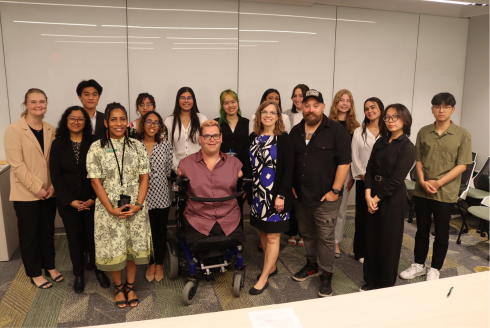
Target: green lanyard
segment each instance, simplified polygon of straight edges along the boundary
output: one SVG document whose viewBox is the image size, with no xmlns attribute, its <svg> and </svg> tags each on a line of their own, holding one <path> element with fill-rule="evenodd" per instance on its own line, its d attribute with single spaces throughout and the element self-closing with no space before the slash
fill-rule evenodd
<svg viewBox="0 0 490 328">
<path fill-rule="evenodd" d="M 111 138 L 109 138 L 109 143 L 110 143 L 113 150 L 114 155 L 116 160 L 118 170 L 120 179 L 121 187 L 123 187 L 123 177 L 124 161 L 125 147 L 126 143 L 125 141 L 123 146 L 122 161 L 122 165 L 121 163 L 122 169 L 120 168 L 116 153 L 114 147 L 112 143 Z M 121 194 L 124 194 L 124 190 L 121 190 Z"/>
</svg>

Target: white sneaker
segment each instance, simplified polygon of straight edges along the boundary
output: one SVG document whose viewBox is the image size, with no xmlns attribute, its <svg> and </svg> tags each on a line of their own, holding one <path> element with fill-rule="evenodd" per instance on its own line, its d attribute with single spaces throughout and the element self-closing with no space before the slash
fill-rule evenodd
<svg viewBox="0 0 490 328">
<path fill-rule="evenodd" d="M 429 268 L 427 274 L 427 281 L 434 280 L 435 280 L 439 279 L 440 273 L 440 271 L 434 268 Z"/>
<path fill-rule="evenodd" d="M 359 261 L 359 262 L 363 264 L 364 262 L 364 258 L 360 258 Z"/>
<path fill-rule="evenodd" d="M 427 270 L 426 271 L 425 265 L 414 263 L 409 267 L 409 268 L 403 271 L 399 274 L 400 278 L 408 280 L 415 278 L 415 277 L 425 275 Z"/>
</svg>

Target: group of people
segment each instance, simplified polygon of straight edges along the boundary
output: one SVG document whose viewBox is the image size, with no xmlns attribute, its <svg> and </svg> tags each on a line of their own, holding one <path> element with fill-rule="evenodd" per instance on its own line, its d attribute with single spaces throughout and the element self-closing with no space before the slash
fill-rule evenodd
<svg viewBox="0 0 490 328">
<path fill-rule="evenodd" d="M 341 256 L 339 245 L 343 238 L 349 192 L 356 185 L 354 255 L 363 265 L 365 283 L 359 291 L 393 286 L 397 278 L 407 200 L 404 179 L 415 164 L 418 178 L 414 194 L 416 198 L 417 228 L 414 263 L 399 275 L 403 280 L 426 274 L 429 279 L 437 279 L 446 255 L 451 207 L 457 199 L 461 174 L 471 162 L 471 136 L 467 131 L 451 122 L 456 102 L 450 93 L 441 93 L 433 96 L 431 109 L 436 121 L 419 130 L 415 147 L 409 138 L 412 121 L 410 111 L 402 104 L 385 105 L 375 96 L 364 101 L 364 118 L 361 124 L 357 121 L 353 95 L 346 89 L 338 91 L 333 100 L 327 117 L 322 93 L 303 84 L 296 85 L 291 96 L 292 108 L 283 112 L 280 93 L 275 89 L 266 90 L 254 115 L 249 119 L 242 116 L 238 95 L 228 88 L 220 94 L 219 118 L 209 120 L 199 112 L 196 96 L 190 87 L 178 89 L 172 115 L 163 119 L 157 111 L 154 96 L 141 92 L 136 101 L 138 119 L 129 122 L 127 110 L 118 102 L 108 104 L 103 113 L 96 110 L 103 89 L 95 80 L 80 82 L 76 89 L 81 105 L 66 108 L 56 128 L 43 121 L 49 100 L 41 89 L 29 89 L 25 96 L 21 119 L 8 127 L 4 137 L 7 160 L 11 167 L 11 196 L 18 220 L 21 253 L 26 274 L 37 287 L 44 289 L 53 287 L 41 270 L 50 275 L 52 283 L 61 283 L 64 278 L 55 266 L 54 221 L 57 209 L 64 223 L 74 275 L 74 292 L 84 292 L 84 271 L 93 269 L 101 287 L 108 288 L 111 283 L 104 272 L 109 272 L 115 287 L 115 303 L 119 308 L 138 306 L 138 299 L 134 287 L 137 265 L 147 264 L 146 279 L 160 281 L 164 276 L 163 262 L 167 243 L 167 224 L 171 202 L 168 178 L 175 173 L 189 178 L 189 194 L 210 199 L 236 194 L 238 179 L 243 176 L 253 180 L 244 196 L 221 203 L 204 203 L 188 200 L 184 213 L 186 242 L 190 244 L 211 235 L 225 235 L 244 243 L 243 208 L 246 201 L 250 206 L 250 224 L 260 231 L 259 251 L 264 252 L 263 269 L 249 293 L 257 296 L 269 286 L 268 278 L 276 275 L 281 233 L 289 236 L 288 244 L 306 247 L 306 265 L 291 277 L 299 282 L 320 274 L 319 296 L 331 296 L 334 261 Z M 431 268 L 427 270 L 425 263 L 429 247 L 429 234 L 433 214 L 436 231 Z M 126 283 L 122 282 L 122 270 L 126 270 Z"/>
</svg>

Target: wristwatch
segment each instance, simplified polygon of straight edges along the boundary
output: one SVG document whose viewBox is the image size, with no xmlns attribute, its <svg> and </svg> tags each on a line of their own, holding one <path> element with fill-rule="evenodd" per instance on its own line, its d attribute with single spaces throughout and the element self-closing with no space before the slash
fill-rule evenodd
<svg viewBox="0 0 490 328">
<path fill-rule="evenodd" d="M 280 195 L 277 195 L 277 197 L 283 200 L 285 200 L 285 197 Z"/>
<path fill-rule="evenodd" d="M 332 192 L 337 195 L 341 194 L 340 193 L 340 190 L 336 189 L 332 189 Z"/>
<path fill-rule="evenodd" d="M 143 205 L 139 203 L 135 203 L 135 205 L 140 207 L 141 209 L 142 210 L 144 206 Z"/>
</svg>

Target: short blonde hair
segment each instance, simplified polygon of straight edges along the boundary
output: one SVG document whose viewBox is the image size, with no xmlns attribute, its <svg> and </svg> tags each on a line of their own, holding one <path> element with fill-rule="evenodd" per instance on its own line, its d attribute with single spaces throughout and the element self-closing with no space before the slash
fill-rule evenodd
<svg viewBox="0 0 490 328">
<path fill-rule="evenodd" d="M 206 120 L 200 125 L 199 130 L 199 135 L 201 135 L 202 137 L 203 128 L 207 127 L 211 127 L 216 126 L 221 134 L 221 130 L 220 126 L 218 122 L 214 120 Z"/>
<path fill-rule="evenodd" d="M 258 108 L 255 114 L 254 131 L 253 131 L 256 135 L 260 135 L 263 131 L 264 129 L 263 125 L 261 121 L 261 112 L 262 110 L 270 105 L 273 105 L 276 109 L 278 117 L 278 119 L 275 125 L 275 127 L 273 131 L 274 135 L 281 135 L 285 131 L 285 127 L 284 123 L 282 119 L 281 110 L 279 106 L 276 102 L 272 100 L 267 100 L 269 101 L 264 101 Z"/>
</svg>

